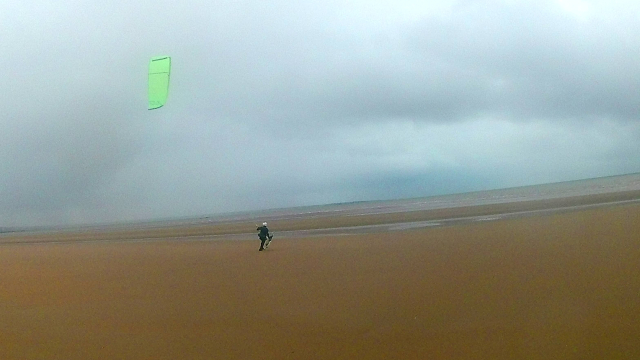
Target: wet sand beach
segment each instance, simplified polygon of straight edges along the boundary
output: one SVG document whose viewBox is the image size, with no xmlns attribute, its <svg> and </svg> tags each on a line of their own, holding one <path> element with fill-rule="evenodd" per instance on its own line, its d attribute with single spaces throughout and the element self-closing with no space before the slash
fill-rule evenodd
<svg viewBox="0 0 640 360">
<path fill-rule="evenodd" d="M 158 241 L 124 241 L 135 236 L 93 234 L 95 238 L 116 240 L 122 236 L 122 241 L 73 242 L 90 239 L 92 235 L 40 234 L 36 244 L 33 235 L 4 236 L 0 252 L 0 359 L 639 359 L 640 351 L 640 204 L 630 204 L 545 213 L 492 221 L 467 222 L 451 226 L 337 236 L 276 238 L 268 251 L 258 252 L 258 241 L 209 240 L 205 235 L 200 240 L 182 241 L 178 230 L 165 228 L 166 240 L 158 230 L 149 230 Z M 297 219 L 273 224 L 272 230 L 328 227 L 324 222 Z M 398 214 L 378 215 L 378 222 L 394 222 Z M 432 219 L 423 215 L 404 214 L 413 221 Z M 354 220 L 333 219 L 335 227 Z M 452 209 L 449 215 L 470 210 Z"/>
</svg>

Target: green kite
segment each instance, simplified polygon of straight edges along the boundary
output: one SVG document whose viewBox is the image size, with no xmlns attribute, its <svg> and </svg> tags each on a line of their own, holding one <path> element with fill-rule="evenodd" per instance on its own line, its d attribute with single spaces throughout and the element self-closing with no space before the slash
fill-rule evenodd
<svg viewBox="0 0 640 360">
<path fill-rule="evenodd" d="M 149 110 L 160 108 L 165 104 L 168 96 L 171 61 L 171 57 L 166 56 L 152 58 L 149 65 L 148 84 L 149 106 Z"/>
</svg>

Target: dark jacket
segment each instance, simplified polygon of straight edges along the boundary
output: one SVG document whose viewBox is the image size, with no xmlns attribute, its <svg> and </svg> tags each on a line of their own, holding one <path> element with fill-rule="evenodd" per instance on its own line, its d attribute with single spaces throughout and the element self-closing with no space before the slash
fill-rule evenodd
<svg viewBox="0 0 640 360">
<path fill-rule="evenodd" d="M 259 235 L 260 239 L 267 238 L 269 234 L 269 229 L 265 226 L 261 226 L 257 228 L 257 231 L 259 231 L 258 237 Z"/>
</svg>

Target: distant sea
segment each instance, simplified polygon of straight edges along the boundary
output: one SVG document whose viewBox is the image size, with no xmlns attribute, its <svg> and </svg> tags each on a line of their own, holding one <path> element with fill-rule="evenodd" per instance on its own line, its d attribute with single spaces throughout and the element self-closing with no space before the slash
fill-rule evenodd
<svg viewBox="0 0 640 360">
<path fill-rule="evenodd" d="M 225 222 L 246 221 L 270 221 L 284 219 L 318 217 L 334 215 L 351 216 L 365 214 L 382 214 L 411 211 L 426 210 L 527 201 L 552 199 L 576 196 L 602 194 L 636 190 L 640 190 L 640 173 L 632 174 L 519 187 L 436 196 L 417 198 L 377 201 L 366 201 L 253 211 L 239 212 L 206 216 L 175 219 L 167 219 L 129 223 L 88 225 L 84 226 L 17 229 L 2 229 L 2 232 L 63 230 L 82 229 L 86 230 L 127 227 L 146 228 L 210 224 Z"/>
<path fill-rule="evenodd" d="M 189 220 L 193 223 L 239 221 L 254 219 L 263 219 L 270 220 L 337 215 L 384 214 L 389 213 L 483 205 L 550 199 L 640 190 L 640 173 L 537 185 L 436 196 L 394 200 L 353 202 L 257 211 L 233 213 Z"/>
</svg>

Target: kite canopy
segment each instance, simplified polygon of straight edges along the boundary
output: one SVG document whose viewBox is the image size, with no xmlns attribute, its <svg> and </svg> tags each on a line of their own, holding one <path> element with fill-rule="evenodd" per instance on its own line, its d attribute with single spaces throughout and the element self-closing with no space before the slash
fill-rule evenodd
<svg viewBox="0 0 640 360">
<path fill-rule="evenodd" d="M 160 108 L 164 105 L 167 99 L 168 95 L 169 82 L 171 62 L 171 57 L 166 56 L 152 58 L 149 65 L 148 83 L 149 105 L 149 110 Z"/>
</svg>

